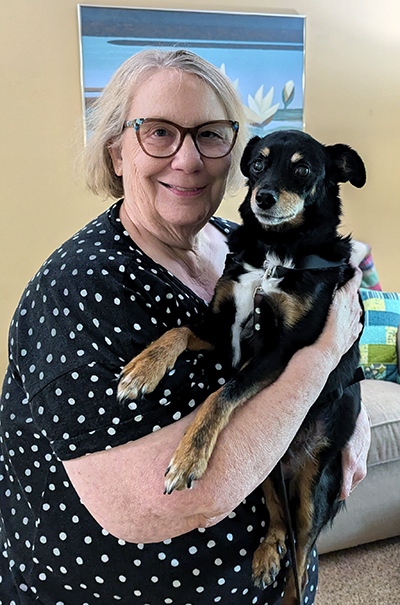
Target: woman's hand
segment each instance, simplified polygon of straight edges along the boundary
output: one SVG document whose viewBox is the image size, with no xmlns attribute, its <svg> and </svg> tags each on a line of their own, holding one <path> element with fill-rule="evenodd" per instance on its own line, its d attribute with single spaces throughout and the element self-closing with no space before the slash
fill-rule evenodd
<svg viewBox="0 0 400 605">
<path fill-rule="evenodd" d="M 358 291 L 361 283 L 362 273 L 360 269 L 355 268 L 355 275 L 348 283 L 335 293 L 331 306 L 326 324 L 322 333 L 315 345 L 319 347 L 324 353 L 332 358 L 333 368 L 338 364 L 342 356 L 347 352 L 357 339 L 362 329 L 362 324 L 360 320 L 362 313 L 359 301 Z"/>
<path fill-rule="evenodd" d="M 333 300 L 325 327 L 316 344 L 327 354 L 331 357 L 335 368 L 341 358 L 350 348 L 358 338 L 362 329 L 361 317 L 362 313 L 359 300 L 358 291 L 361 283 L 362 273 L 359 268 L 355 266 L 355 275 L 345 286 L 336 292 Z M 340 500 L 344 500 L 358 484 L 365 478 L 367 470 L 367 457 L 370 445 L 371 435 L 368 414 L 363 404 L 357 420 L 355 431 L 347 446 L 342 452 L 343 482 Z"/>
<path fill-rule="evenodd" d="M 347 446 L 342 453 L 343 482 L 341 491 L 340 500 L 347 498 L 353 490 L 365 477 L 367 473 L 367 459 L 371 438 L 370 424 L 368 414 L 364 405 L 362 403 L 360 413 L 357 420 L 355 431 Z"/>
</svg>

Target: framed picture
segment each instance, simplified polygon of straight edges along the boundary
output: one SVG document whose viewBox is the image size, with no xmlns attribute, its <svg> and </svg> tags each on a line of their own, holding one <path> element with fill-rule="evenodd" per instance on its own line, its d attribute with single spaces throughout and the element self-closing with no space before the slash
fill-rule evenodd
<svg viewBox="0 0 400 605">
<path fill-rule="evenodd" d="M 125 59 L 145 48 L 154 47 L 165 49 L 184 48 L 189 49 L 215 65 L 231 79 L 241 96 L 244 103 L 247 120 L 253 134 L 265 135 L 268 131 L 292 128 L 303 129 L 305 18 L 301 16 L 183 10 L 168 10 L 78 5 L 81 47 L 81 73 L 84 107 L 86 112 L 90 111 L 94 100 L 100 93 L 112 74 Z"/>
</svg>

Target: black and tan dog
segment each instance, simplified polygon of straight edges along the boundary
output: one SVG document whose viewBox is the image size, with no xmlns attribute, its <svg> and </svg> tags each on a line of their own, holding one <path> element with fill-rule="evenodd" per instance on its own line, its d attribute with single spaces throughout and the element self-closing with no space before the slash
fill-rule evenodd
<svg viewBox="0 0 400 605">
<path fill-rule="evenodd" d="M 205 471 L 217 438 L 234 410 L 278 378 L 294 353 L 317 339 L 323 329 L 334 292 L 353 276 L 354 270 L 349 263 L 351 252 L 350 238 L 338 234 L 341 211 L 338 183 L 348 182 L 361 188 L 367 179 L 363 162 L 356 152 L 346 145 L 324 146 L 302 131 L 280 131 L 261 138 L 255 137 L 247 145 L 241 163 L 242 172 L 248 179 L 248 193 L 240 208 L 243 223 L 231 234 L 225 270 L 217 284 L 212 304 L 212 322 L 193 328 L 177 328 L 167 332 L 124 368 L 119 388 L 119 397 L 134 397 L 153 390 L 165 373 L 185 349 L 223 348 L 224 356 L 228 350 L 235 371 L 232 378 L 201 405 L 195 419 L 180 442 L 166 474 L 166 493 L 190 487 Z M 304 587 L 308 557 L 319 533 L 338 513 L 342 478 L 341 453 L 352 434 L 360 407 L 360 387 L 353 379 L 359 360 L 358 343 L 354 343 L 330 376 L 320 396 L 311 409 L 283 459 L 283 465 L 295 538 L 299 578 Z M 285 553 L 287 529 L 279 492 L 279 482 L 276 468 L 263 485 L 270 515 L 269 533 L 256 552 L 253 561 L 253 577 L 257 585 L 264 586 L 273 582 L 280 568 L 280 560 Z M 285 603 L 297 603 L 295 582 L 291 579 L 285 592 Z"/>
</svg>

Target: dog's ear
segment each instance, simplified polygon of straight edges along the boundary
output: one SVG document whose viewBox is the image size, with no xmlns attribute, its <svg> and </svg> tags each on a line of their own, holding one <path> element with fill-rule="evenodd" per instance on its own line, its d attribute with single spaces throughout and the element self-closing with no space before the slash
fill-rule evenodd
<svg viewBox="0 0 400 605">
<path fill-rule="evenodd" d="M 256 143 L 262 139 L 258 136 L 256 136 L 251 139 L 250 139 L 245 148 L 241 159 L 241 163 L 240 166 L 242 173 L 245 177 L 249 176 L 248 166 L 251 153 Z"/>
<path fill-rule="evenodd" d="M 327 152 L 332 161 L 333 167 L 333 176 L 336 182 L 349 182 L 355 187 L 360 188 L 364 186 L 366 181 L 366 172 L 364 164 L 358 153 L 348 146 L 343 144 L 337 144 L 335 145 L 326 147 Z"/>
</svg>

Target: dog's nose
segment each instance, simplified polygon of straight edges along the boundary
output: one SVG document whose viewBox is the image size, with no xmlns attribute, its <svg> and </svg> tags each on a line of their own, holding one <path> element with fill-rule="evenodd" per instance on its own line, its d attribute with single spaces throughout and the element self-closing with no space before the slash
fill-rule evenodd
<svg viewBox="0 0 400 605">
<path fill-rule="evenodd" d="M 270 208 L 275 205 L 278 201 L 278 197 L 275 192 L 265 189 L 260 189 L 256 195 L 256 200 L 257 204 L 261 209 L 265 210 Z"/>
</svg>

